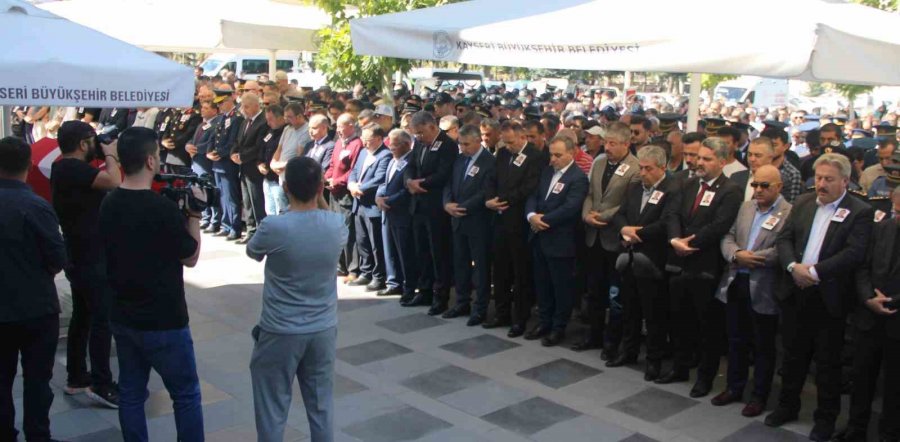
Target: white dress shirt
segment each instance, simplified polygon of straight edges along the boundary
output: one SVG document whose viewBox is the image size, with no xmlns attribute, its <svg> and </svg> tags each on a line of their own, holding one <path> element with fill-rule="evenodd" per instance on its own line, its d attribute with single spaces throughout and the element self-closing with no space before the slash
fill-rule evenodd
<svg viewBox="0 0 900 442">
<path fill-rule="evenodd" d="M 830 204 L 822 204 L 817 197 L 816 202 L 817 208 L 805 249 L 801 261 L 804 264 L 810 265 L 810 272 L 815 279 L 820 280 L 815 270 L 814 265 L 818 263 L 822 245 L 832 218 L 841 202 L 846 196 L 846 190 L 841 196 Z"/>
<path fill-rule="evenodd" d="M 555 172 L 551 180 L 545 199 L 549 198 L 549 196 L 552 192 L 552 189 L 561 178 L 568 169 L 574 164 L 574 160 L 561 169 Z M 526 220 L 530 220 L 532 216 L 536 215 L 536 212 L 531 212 L 526 215 Z"/>
</svg>

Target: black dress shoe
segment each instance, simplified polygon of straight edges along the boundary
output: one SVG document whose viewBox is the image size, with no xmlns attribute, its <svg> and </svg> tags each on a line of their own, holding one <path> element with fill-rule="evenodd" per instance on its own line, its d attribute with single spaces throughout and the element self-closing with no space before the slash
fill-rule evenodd
<svg viewBox="0 0 900 442">
<path fill-rule="evenodd" d="M 201 230 L 205 230 L 210 227 L 211 224 L 208 222 L 204 222 L 199 225 L 199 226 Z"/>
<path fill-rule="evenodd" d="M 372 282 L 371 279 L 363 277 L 358 277 L 360 278 L 355 279 L 347 284 L 347 285 L 352 286 L 366 286 Z"/>
<path fill-rule="evenodd" d="M 337 270 L 336 274 L 338 278 L 339 277 L 345 277 L 349 275 L 349 273 L 345 271 L 341 270 Z"/>
<path fill-rule="evenodd" d="M 680 370 L 674 369 L 660 377 L 653 382 L 660 385 L 669 384 L 677 382 L 685 382 L 689 380 L 689 372 Z"/>
<path fill-rule="evenodd" d="M 230 234 L 228 231 L 224 230 L 220 230 L 214 234 L 212 235 L 215 237 L 226 237 L 230 235 Z"/>
<path fill-rule="evenodd" d="M 637 356 L 630 356 L 625 353 L 620 354 L 614 359 L 606 362 L 605 367 L 617 367 L 634 364 L 637 362 Z"/>
<path fill-rule="evenodd" d="M 437 300 L 432 302 L 430 307 L 427 313 L 430 316 L 435 316 L 440 315 L 445 312 L 448 308 L 448 304 L 446 300 Z"/>
<path fill-rule="evenodd" d="M 442 314 L 442 318 L 447 319 L 451 319 L 456 318 L 462 316 L 467 316 L 471 313 L 470 306 L 466 305 L 460 305 L 458 304 L 451 309 Z"/>
<path fill-rule="evenodd" d="M 646 363 L 644 378 L 645 381 L 654 381 L 660 377 L 661 367 L 661 361 L 652 361 L 648 360 Z"/>
<path fill-rule="evenodd" d="M 399 301 L 398 301 L 400 305 L 406 307 L 408 303 L 409 303 L 414 299 L 415 295 L 413 294 L 403 294 L 399 299 Z"/>
<path fill-rule="evenodd" d="M 698 378 L 694 385 L 689 394 L 690 397 L 695 398 L 703 397 L 709 394 L 711 390 L 712 386 L 712 381 Z"/>
<path fill-rule="evenodd" d="M 426 298 L 426 296 L 420 293 L 412 297 L 406 304 L 401 304 L 405 307 L 428 306 L 432 305 L 432 300 L 430 296 Z"/>
<path fill-rule="evenodd" d="M 241 235 L 235 232 L 232 232 L 227 235 L 225 239 L 227 240 L 225 241 L 236 241 L 240 239 L 241 237 Z"/>
<path fill-rule="evenodd" d="M 830 441 L 834 433 L 835 427 L 834 421 L 818 420 L 820 421 L 816 421 L 809 435 L 809 439 L 812 441 L 821 442 L 825 442 Z"/>
<path fill-rule="evenodd" d="M 612 346 L 603 344 L 603 349 L 600 356 L 601 360 L 608 361 L 613 361 L 618 357 L 618 353 L 616 348 Z"/>
<path fill-rule="evenodd" d="M 490 329 L 504 327 L 510 327 L 511 321 L 507 319 L 501 319 L 495 316 L 493 319 L 486 321 L 481 326 L 486 329 Z"/>
<path fill-rule="evenodd" d="M 865 442 L 868 440 L 866 431 L 857 429 L 852 427 L 849 427 L 844 430 L 836 434 L 832 440 L 836 442 Z"/>
<path fill-rule="evenodd" d="M 373 281 L 366 285 L 365 289 L 368 293 L 373 291 L 378 292 L 385 289 L 386 287 L 387 286 L 383 283 Z"/>
<path fill-rule="evenodd" d="M 402 289 L 398 287 L 393 287 L 391 288 L 387 288 L 380 290 L 376 293 L 376 296 L 380 297 L 389 296 L 402 295 L 403 293 Z"/>
<path fill-rule="evenodd" d="M 602 348 L 602 341 L 598 339 L 594 338 L 588 338 L 584 340 L 575 344 L 571 347 L 572 351 L 581 352 L 588 350 Z"/>
<path fill-rule="evenodd" d="M 779 427 L 787 423 L 795 421 L 798 419 L 798 413 L 799 412 L 780 407 L 765 417 L 764 424 L 770 427 Z"/>
<path fill-rule="evenodd" d="M 469 317 L 469 318 L 466 324 L 466 325 L 470 327 L 480 325 L 484 322 L 484 320 L 482 316 L 478 314 L 474 314 Z"/>
<path fill-rule="evenodd" d="M 524 340 L 536 340 L 545 336 L 550 333 L 550 329 L 547 327 L 543 327 L 539 325 L 528 331 L 524 336 Z"/>
<path fill-rule="evenodd" d="M 237 244 L 242 245 L 246 245 L 251 240 L 253 235 L 249 235 L 241 238 L 234 242 Z"/>
<path fill-rule="evenodd" d="M 560 330 L 553 330 L 546 336 L 541 340 L 541 345 L 545 347 L 550 347 L 555 346 L 562 342 L 565 336 L 564 331 Z"/>
<path fill-rule="evenodd" d="M 508 338 L 516 338 L 522 336 L 525 332 L 525 325 L 516 324 L 512 326 L 507 334 Z"/>
</svg>

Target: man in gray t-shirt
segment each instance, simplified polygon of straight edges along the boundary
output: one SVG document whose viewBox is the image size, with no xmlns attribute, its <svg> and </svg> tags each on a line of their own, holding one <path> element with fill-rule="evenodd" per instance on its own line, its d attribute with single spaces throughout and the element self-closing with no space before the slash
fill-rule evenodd
<svg viewBox="0 0 900 442">
<path fill-rule="evenodd" d="M 288 161 L 283 176 L 291 210 L 281 216 L 265 218 L 248 244 L 247 255 L 258 261 L 266 258 L 264 277 L 263 306 L 259 324 L 254 330 L 255 344 L 250 364 L 258 441 L 281 441 L 290 406 L 292 384 L 295 374 L 298 379 L 309 423 L 312 441 L 333 441 L 333 406 L 332 393 L 337 321 L 337 306 L 336 263 L 348 237 L 347 229 L 340 214 L 328 211 L 323 196 L 322 168 L 313 158 L 298 157 Z"/>
<path fill-rule="evenodd" d="M 302 151 L 311 140 L 309 133 L 309 125 L 305 115 L 305 110 L 302 104 L 295 102 L 290 102 L 284 109 L 284 116 L 287 123 L 285 127 L 279 142 L 279 146 L 274 154 L 270 166 L 274 172 L 279 173 L 280 183 L 284 184 L 284 169 L 288 161 L 295 157 L 303 156 L 306 153 Z"/>
</svg>

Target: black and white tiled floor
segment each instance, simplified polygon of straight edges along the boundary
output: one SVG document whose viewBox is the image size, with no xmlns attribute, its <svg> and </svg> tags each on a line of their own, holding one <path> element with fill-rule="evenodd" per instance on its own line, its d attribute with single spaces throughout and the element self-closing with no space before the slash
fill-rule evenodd
<svg viewBox="0 0 900 442">
<path fill-rule="evenodd" d="M 567 350 L 575 333 L 560 347 L 544 348 L 536 341 L 506 338 L 505 331 L 465 326 L 465 319 L 446 320 L 427 316 L 424 308 L 400 308 L 396 297 L 376 299 L 359 288 L 341 287 L 335 387 L 336 440 L 373 442 L 414 440 L 425 441 L 784 441 L 805 440 L 810 428 L 815 388 L 807 387 L 801 421 L 778 430 L 762 425 L 762 418 L 750 419 L 740 416 L 741 403 L 719 408 L 709 405 L 709 397 L 699 400 L 688 398 L 689 383 L 661 386 L 645 382 L 639 369 L 604 367 L 597 351 L 578 353 Z M 255 436 L 249 361 L 252 345 L 249 332 L 259 316 L 263 266 L 244 257 L 238 246 L 205 236 L 200 265 L 186 272 L 191 323 L 203 393 L 205 428 L 209 441 L 253 441 Z M 116 411 L 96 407 L 83 396 L 67 397 L 60 392 L 65 380 L 65 340 L 61 340 L 53 380 L 55 400 L 50 421 L 55 438 L 78 441 L 121 441 Z M 171 404 L 158 377 L 153 376 L 146 408 L 152 440 L 176 440 Z M 296 386 L 285 440 L 297 441 L 309 439 L 303 403 Z M 21 410 L 21 380 L 15 385 L 16 407 Z M 720 375 L 714 393 L 720 390 L 724 380 Z"/>
</svg>

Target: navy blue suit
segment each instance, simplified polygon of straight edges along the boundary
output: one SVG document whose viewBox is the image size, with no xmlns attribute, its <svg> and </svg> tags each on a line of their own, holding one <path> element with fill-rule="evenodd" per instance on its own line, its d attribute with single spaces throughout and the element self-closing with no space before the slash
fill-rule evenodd
<svg viewBox="0 0 900 442">
<path fill-rule="evenodd" d="M 358 183 L 363 196 L 353 198 L 352 209 L 356 224 L 356 240 L 360 261 L 360 277 L 368 279 L 380 284 L 385 282 L 385 270 L 381 228 L 381 210 L 375 205 L 375 195 L 378 188 L 386 179 L 387 168 L 391 159 L 391 153 L 383 144 L 373 154 L 365 149 L 361 150 L 354 167 L 347 181 Z M 364 169 L 367 159 L 370 155 L 374 155 L 375 159 L 369 166 Z"/>
<path fill-rule="evenodd" d="M 456 203 L 467 211 L 463 217 L 451 217 L 455 281 L 457 296 L 457 306 L 468 306 L 470 301 L 473 271 L 472 264 L 474 260 L 474 272 L 477 295 L 471 315 L 482 318 L 486 317 L 490 296 L 489 254 L 492 213 L 485 206 L 485 192 L 487 180 L 494 174 L 495 158 L 484 148 L 472 163 L 469 156 L 459 155 L 454 162 L 451 179 L 444 188 L 442 204 Z"/>
<path fill-rule="evenodd" d="M 221 115 L 221 120 L 215 128 L 214 142 L 208 147 L 219 155 L 220 159 L 213 162 L 212 167 L 216 180 L 216 184 L 220 191 L 220 203 L 222 211 L 222 227 L 229 233 L 241 234 L 242 230 L 241 219 L 241 188 L 239 178 L 239 166 L 230 160 L 231 151 L 237 140 L 237 135 L 243 119 L 236 111 L 232 111 Z"/>
<path fill-rule="evenodd" d="M 405 185 L 404 174 L 406 163 L 412 156 L 408 154 L 398 161 L 393 159 L 388 163 L 388 173 L 383 184 L 379 186 L 375 196 L 386 198 L 385 204 L 391 208 L 383 212 L 382 219 L 382 233 L 384 249 L 387 288 L 402 288 L 403 296 L 408 299 L 413 297 L 419 280 L 419 264 L 416 260 L 415 250 L 412 233 L 412 216 L 409 210 L 410 206 L 411 196 Z M 390 174 L 392 161 L 395 164 L 392 177 Z"/>
<path fill-rule="evenodd" d="M 192 157 L 191 166 L 192 171 L 199 176 L 207 175 L 214 179 L 214 174 L 212 168 L 212 161 L 206 157 L 207 152 L 214 143 L 215 139 L 215 129 L 220 123 L 223 118 L 219 115 L 207 122 L 203 122 L 197 126 L 193 137 L 189 143 L 197 147 L 197 153 Z M 208 223 L 215 227 L 220 227 L 222 219 L 222 212 L 220 206 L 219 201 L 210 201 L 208 207 L 202 214 L 202 223 Z"/>
<path fill-rule="evenodd" d="M 538 297 L 540 324 L 542 328 L 564 331 L 571 315 L 574 294 L 573 279 L 575 268 L 576 244 L 576 227 L 580 220 L 582 206 L 587 195 L 589 183 L 587 177 L 573 161 L 551 191 L 551 182 L 555 171 L 551 165 L 543 170 L 538 187 L 528 200 L 525 209 L 526 216 L 531 213 L 542 214 L 544 222 L 551 227 L 539 233 L 532 231 L 529 236 L 533 252 L 535 285 Z"/>
</svg>

